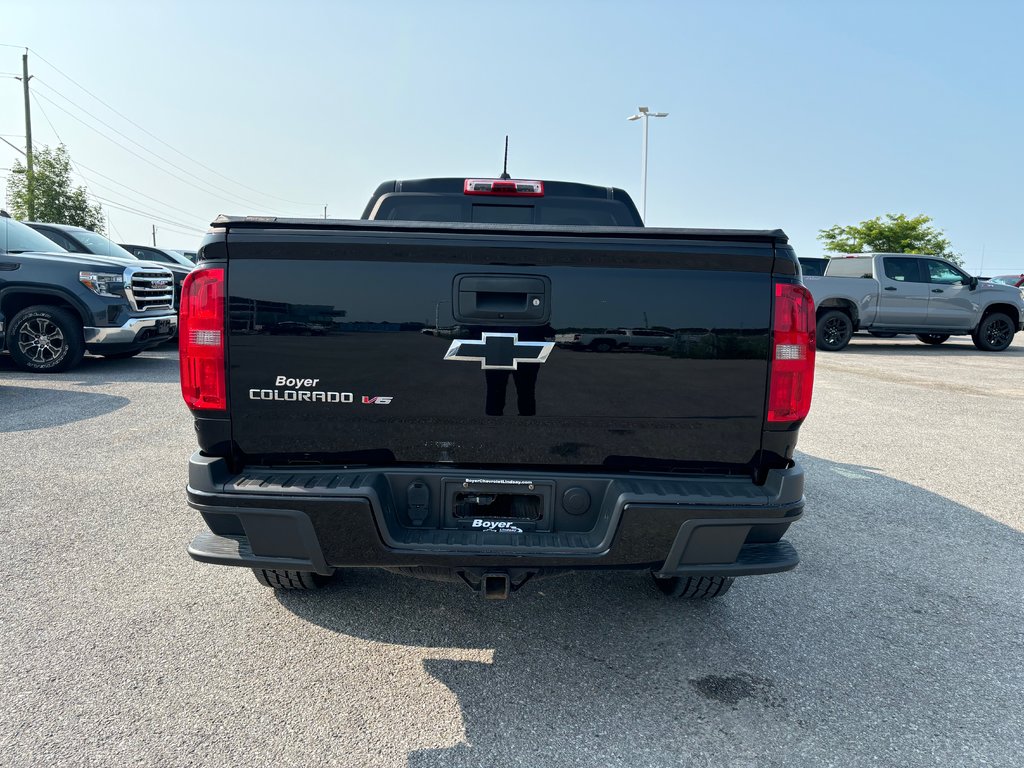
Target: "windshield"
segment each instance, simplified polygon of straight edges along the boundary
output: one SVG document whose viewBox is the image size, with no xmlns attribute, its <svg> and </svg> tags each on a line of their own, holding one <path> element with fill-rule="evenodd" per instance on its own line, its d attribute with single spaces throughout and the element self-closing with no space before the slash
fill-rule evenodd
<svg viewBox="0 0 1024 768">
<path fill-rule="evenodd" d="M 40 252 L 59 253 L 66 252 L 65 249 L 26 225 L 6 217 L 0 217 L 0 252 Z"/>
<path fill-rule="evenodd" d="M 79 241 L 94 255 L 110 256 L 124 259 L 137 260 L 134 255 L 102 235 L 88 230 L 74 230 L 71 236 Z"/>
<path fill-rule="evenodd" d="M 179 253 L 174 251 L 165 251 L 164 253 L 176 264 L 186 267 L 192 268 L 195 267 L 195 263 Z"/>
</svg>

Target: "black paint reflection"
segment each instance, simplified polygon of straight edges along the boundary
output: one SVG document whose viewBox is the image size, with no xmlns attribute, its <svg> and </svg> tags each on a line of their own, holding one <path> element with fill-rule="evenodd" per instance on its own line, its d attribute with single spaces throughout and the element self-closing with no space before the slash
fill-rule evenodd
<svg viewBox="0 0 1024 768">
<path fill-rule="evenodd" d="M 452 311 L 457 276 L 486 272 L 475 253 L 463 263 L 378 263 L 338 259 L 246 259 L 240 245 L 232 257 L 229 282 L 232 436 L 245 454 L 294 451 L 329 461 L 372 450 L 390 450 L 396 462 L 564 464 L 599 466 L 612 456 L 629 456 L 683 463 L 692 460 L 745 464 L 760 446 L 770 341 L 770 274 L 689 270 L 550 266 L 550 322 L 543 326 L 456 321 Z M 515 333 L 521 342 L 549 342 L 553 347 L 544 363 L 519 362 L 517 369 L 482 369 L 480 361 L 445 359 L 454 341 L 483 341 L 483 333 Z M 253 399 L 249 390 L 274 390 L 278 378 L 317 379 L 316 389 L 352 394 L 351 402 L 332 405 Z M 495 265 L 494 274 L 516 273 L 517 266 Z M 522 274 L 537 274 L 537 267 L 523 266 Z"/>
</svg>

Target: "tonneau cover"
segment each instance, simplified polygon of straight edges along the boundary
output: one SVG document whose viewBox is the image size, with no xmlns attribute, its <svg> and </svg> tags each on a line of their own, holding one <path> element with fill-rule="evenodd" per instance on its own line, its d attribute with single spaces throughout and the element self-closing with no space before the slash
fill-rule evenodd
<svg viewBox="0 0 1024 768">
<path fill-rule="evenodd" d="M 578 236 L 590 235 L 609 238 L 656 239 L 769 243 L 783 245 L 788 243 L 788 237 L 782 229 L 760 230 L 690 228 L 563 226 L 528 224 L 499 224 L 387 221 L 276 217 L 272 216 L 233 216 L 221 215 L 211 223 L 212 231 L 229 231 L 233 229 L 261 229 L 426 232 L 446 233 L 451 232 L 482 232 L 492 234 L 506 233 L 521 236 L 562 234 Z"/>
</svg>

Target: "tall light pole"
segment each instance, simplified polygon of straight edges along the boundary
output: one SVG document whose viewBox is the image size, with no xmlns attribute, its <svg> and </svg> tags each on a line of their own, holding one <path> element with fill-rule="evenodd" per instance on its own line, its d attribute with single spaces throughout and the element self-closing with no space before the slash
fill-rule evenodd
<svg viewBox="0 0 1024 768">
<path fill-rule="evenodd" d="M 668 117 L 668 112 L 650 112 L 648 107 L 641 105 L 638 109 L 638 114 L 632 115 L 626 119 L 629 121 L 643 120 L 642 166 L 642 180 L 641 213 L 643 221 L 646 223 L 646 198 L 647 176 L 648 136 L 648 124 L 651 117 L 659 118 Z"/>
</svg>

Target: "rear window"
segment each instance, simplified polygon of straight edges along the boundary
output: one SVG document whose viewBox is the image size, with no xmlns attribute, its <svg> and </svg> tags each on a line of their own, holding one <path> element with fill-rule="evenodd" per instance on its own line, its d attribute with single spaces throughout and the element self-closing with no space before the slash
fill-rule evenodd
<svg viewBox="0 0 1024 768">
<path fill-rule="evenodd" d="M 799 259 L 803 276 L 822 276 L 828 261 L 824 259 Z"/>
<path fill-rule="evenodd" d="M 612 200 L 583 200 L 561 201 L 553 199 L 537 204 L 537 224 L 553 225 L 586 226 L 634 226 L 635 222 L 628 208 L 620 202 Z"/>
<path fill-rule="evenodd" d="M 865 258 L 834 258 L 829 260 L 826 271 L 826 275 L 830 277 L 854 277 L 858 278 L 872 275 L 872 259 L 869 257 Z"/>
<path fill-rule="evenodd" d="M 444 222 L 462 221 L 464 217 L 463 210 L 465 206 L 462 200 L 440 200 L 435 197 L 429 197 L 417 195 L 390 197 L 383 199 L 372 218 L 379 220 L 394 220 Z"/>
<path fill-rule="evenodd" d="M 502 198 L 495 198 L 491 201 L 471 200 L 462 195 L 448 196 L 407 193 L 400 193 L 383 197 L 372 216 L 374 220 L 489 223 L 496 224 L 531 224 L 577 226 L 636 226 L 637 222 L 627 206 L 617 200 L 534 198 L 527 204 L 496 201 Z"/>
<path fill-rule="evenodd" d="M 533 223 L 534 209 L 532 205 L 521 206 L 515 205 L 497 205 L 475 204 L 472 207 L 472 222 L 477 223 L 516 224 L 528 224 Z"/>
</svg>

